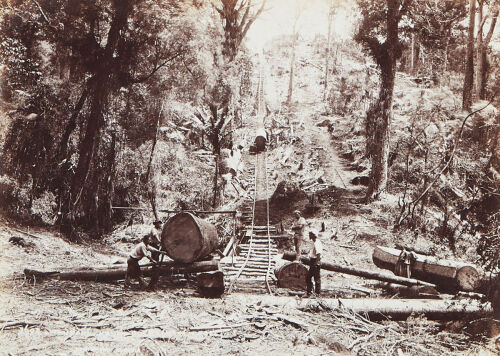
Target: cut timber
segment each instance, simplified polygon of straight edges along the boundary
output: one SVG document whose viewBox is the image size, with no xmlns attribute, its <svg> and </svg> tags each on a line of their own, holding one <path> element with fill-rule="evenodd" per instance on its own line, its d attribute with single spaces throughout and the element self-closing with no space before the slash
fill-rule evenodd
<svg viewBox="0 0 500 356">
<path fill-rule="evenodd" d="M 274 270 L 275 275 L 278 280 L 278 286 L 282 288 L 298 289 L 302 290 L 306 290 L 306 281 L 307 269 L 302 263 L 296 262 L 287 262 L 280 260 Z"/>
<path fill-rule="evenodd" d="M 370 299 L 366 298 L 360 299 L 339 299 L 335 300 L 322 298 L 321 300 L 303 300 L 298 309 L 315 309 L 328 308 L 332 309 L 343 308 L 347 309 L 355 313 L 368 316 L 369 320 L 384 320 L 388 319 L 397 320 L 405 320 L 411 315 L 422 315 L 431 320 L 458 320 L 466 318 L 480 318 L 491 314 L 492 309 L 490 303 L 481 303 L 480 301 L 467 299 L 459 300 L 417 299 L 382 299 L 378 298 Z"/>
<path fill-rule="evenodd" d="M 216 227 L 207 221 L 203 220 L 188 212 L 184 212 L 176 215 L 171 218 L 166 222 L 162 232 L 161 243 L 168 256 L 177 262 L 188 263 L 199 260 L 213 252 L 216 248 L 218 243 L 218 237 Z"/>
<path fill-rule="evenodd" d="M 53 278 L 63 280 L 75 280 L 98 281 L 111 281 L 124 279 L 126 274 L 127 268 L 112 268 L 105 270 L 107 269 L 92 270 L 88 269 L 72 270 L 62 272 L 58 271 L 45 272 L 28 269 L 24 269 L 24 273 L 29 279 L 34 277 L 38 279 L 49 278 Z M 203 272 L 216 270 L 219 268 L 219 264 L 217 260 L 211 260 L 186 264 L 177 263 L 173 261 L 163 262 L 159 270 L 159 275 L 166 275 Z M 148 266 L 141 267 L 142 274 L 146 276 L 151 276 L 152 267 Z"/>
<path fill-rule="evenodd" d="M 367 270 L 352 267 L 344 266 L 328 263 L 321 261 L 321 269 L 348 274 L 370 279 L 378 280 L 390 283 L 394 283 L 407 286 L 419 285 L 423 285 L 432 287 L 436 287 L 435 285 L 430 283 L 408 278 L 379 273 Z M 294 261 L 296 255 L 295 253 L 285 252 L 282 258 L 290 261 Z M 301 257 L 301 262 L 307 265 L 311 264 L 310 263 L 310 259 L 307 257 Z"/>
<path fill-rule="evenodd" d="M 201 293 L 207 297 L 217 297 L 221 296 L 224 292 L 225 288 L 224 281 L 224 273 L 220 270 L 215 271 L 207 272 L 198 274 L 196 278 L 197 283 Z"/>
<path fill-rule="evenodd" d="M 466 291 L 473 291 L 478 285 L 480 281 L 480 274 L 474 266 L 454 261 L 442 260 L 413 253 L 414 258 L 410 267 L 412 277 L 421 280 L 436 284 L 440 289 L 448 291 L 455 291 L 459 290 Z M 402 251 L 397 249 L 379 246 L 377 246 L 374 251 L 372 256 L 374 264 L 381 268 L 395 271 L 396 264 Z"/>
</svg>

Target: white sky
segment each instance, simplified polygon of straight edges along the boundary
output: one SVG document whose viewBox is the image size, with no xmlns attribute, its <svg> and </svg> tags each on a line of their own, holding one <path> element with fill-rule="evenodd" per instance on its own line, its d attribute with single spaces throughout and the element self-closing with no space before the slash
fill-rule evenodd
<svg viewBox="0 0 500 356">
<path fill-rule="evenodd" d="M 264 11 L 259 18 L 255 21 L 247 34 L 247 45 L 252 51 L 259 52 L 266 42 L 279 35 L 292 33 L 293 23 L 297 12 L 301 12 L 297 24 L 298 33 L 303 37 L 308 38 L 314 37 L 318 33 L 323 34 L 326 38 L 328 27 L 328 9 L 330 0 L 268 0 L 266 5 L 267 11 Z M 336 39 L 349 37 L 353 27 L 353 11 L 347 9 L 341 8 L 337 11 L 337 15 L 333 22 L 332 33 Z M 350 0 L 339 0 L 349 7 Z"/>
</svg>

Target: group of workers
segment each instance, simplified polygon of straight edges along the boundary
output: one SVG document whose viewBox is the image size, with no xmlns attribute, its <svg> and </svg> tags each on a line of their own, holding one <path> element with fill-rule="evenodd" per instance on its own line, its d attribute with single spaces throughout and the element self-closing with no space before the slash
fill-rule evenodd
<svg viewBox="0 0 500 356">
<path fill-rule="evenodd" d="M 143 237 L 141 242 L 134 247 L 127 260 L 128 267 L 125 282 L 125 286 L 130 286 L 130 278 L 136 278 L 141 288 L 147 288 L 153 290 L 157 288 L 159 276 L 160 255 L 164 255 L 167 253 L 161 250 L 161 240 L 162 222 L 157 220 L 149 233 Z M 320 268 L 322 249 L 322 244 L 319 238 L 319 231 L 313 228 L 308 231 L 309 237 L 313 243 L 309 255 L 310 264 L 306 279 L 307 291 L 306 296 L 309 297 L 313 290 L 313 278 L 314 280 L 314 292 L 318 297 L 321 292 L 321 283 Z M 294 242 L 296 253 L 296 260 L 301 262 L 301 248 L 307 223 L 301 213 L 297 209 L 294 213 L 296 220 L 292 227 L 294 234 Z M 142 273 L 138 262 L 144 257 L 148 258 L 153 264 L 150 283 L 148 285 L 142 277 Z"/>
</svg>

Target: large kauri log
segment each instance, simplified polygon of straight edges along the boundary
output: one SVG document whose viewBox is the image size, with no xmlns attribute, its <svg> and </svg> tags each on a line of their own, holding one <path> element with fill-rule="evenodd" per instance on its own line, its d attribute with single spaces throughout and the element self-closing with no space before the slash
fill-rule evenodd
<svg viewBox="0 0 500 356">
<path fill-rule="evenodd" d="M 296 262 L 288 262 L 281 260 L 277 264 L 274 270 L 275 275 L 278 281 L 278 286 L 282 288 L 306 290 L 306 281 L 307 269 L 302 263 Z"/>
<path fill-rule="evenodd" d="M 216 249 L 218 242 L 218 237 L 216 228 L 214 225 L 187 212 L 183 212 L 174 216 L 167 221 L 162 232 L 162 248 L 166 251 L 167 255 L 175 261 L 184 263 L 188 263 L 202 259 L 211 253 Z"/>
<path fill-rule="evenodd" d="M 455 291 L 459 290 L 466 291 L 474 291 L 480 281 L 480 275 L 477 269 L 473 265 L 446 260 L 441 260 L 431 257 L 413 253 L 414 259 L 410 269 L 412 278 L 436 284 L 441 290 L 450 291 Z M 402 251 L 397 249 L 379 246 L 374 249 L 372 257 L 374 264 L 381 268 L 395 271 L 396 264 Z"/>
<path fill-rule="evenodd" d="M 378 280 L 390 283 L 394 283 L 407 286 L 422 285 L 433 287 L 437 287 L 434 284 L 414 279 L 407 278 L 374 272 L 357 268 L 328 263 L 321 261 L 321 269 L 353 275 L 365 278 L 370 279 Z M 287 252 L 283 254 L 283 259 L 291 261 L 295 260 L 296 253 Z M 307 265 L 310 265 L 310 259 L 307 257 L 301 257 L 301 262 Z"/>
<path fill-rule="evenodd" d="M 126 274 L 127 268 L 123 267 L 121 268 L 100 269 L 96 270 L 87 269 L 60 271 L 55 271 L 45 272 L 28 269 L 24 269 L 24 273 L 29 279 L 34 277 L 38 279 L 53 278 L 62 280 L 107 281 L 111 281 L 124 279 Z M 204 261 L 187 264 L 182 264 L 172 261 L 163 262 L 159 270 L 159 275 L 166 275 L 204 272 L 216 270 L 219 268 L 219 262 L 216 260 L 212 260 L 208 261 Z M 151 264 L 141 267 L 142 274 L 150 277 L 152 269 Z"/>
<path fill-rule="evenodd" d="M 411 315 L 422 315 L 431 320 L 458 320 L 466 318 L 481 318 L 490 315 L 492 311 L 490 303 L 482 303 L 476 300 L 463 299 L 459 300 L 419 299 L 386 299 L 376 298 L 372 299 L 364 298 L 362 299 L 339 299 L 303 300 L 299 306 L 299 309 L 329 308 L 331 309 L 344 308 L 358 314 L 366 316 L 371 320 L 384 320 L 388 319 L 397 320 L 405 320 Z"/>
</svg>

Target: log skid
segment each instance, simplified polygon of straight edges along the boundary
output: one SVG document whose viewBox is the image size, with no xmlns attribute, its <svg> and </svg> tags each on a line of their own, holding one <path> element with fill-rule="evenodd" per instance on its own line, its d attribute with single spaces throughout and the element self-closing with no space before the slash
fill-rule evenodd
<svg viewBox="0 0 500 356">
<path fill-rule="evenodd" d="M 454 292 L 458 290 L 467 291 L 474 291 L 477 287 L 480 281 L 480 275 L 478 271 L 474 266 L 454 261 L 444 260 L 439 260 L 435 258 L 421 255 L 413 253 L 414 259 L 410 266 L 411 273 L 411 277 L 417 279 L 436 284 L 442 290 Z M 374 264 L 380 268 L 386 269 L 394 271 L 402 250 L 379 246 L 374 249 L 372 257 Z"/>
</svg>

